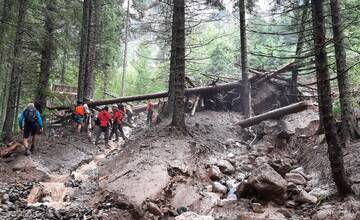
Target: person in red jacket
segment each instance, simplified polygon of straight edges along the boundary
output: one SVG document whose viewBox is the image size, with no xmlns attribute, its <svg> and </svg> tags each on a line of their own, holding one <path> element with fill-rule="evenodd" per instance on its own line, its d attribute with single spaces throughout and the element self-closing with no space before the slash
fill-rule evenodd
<svg viewBox="0 0 360 220">
<path fill-rule="evenodd" d="M 147 112 L 147 118 L 146 125 L 151 126 L 152 126 L 152 121 L 154 112 L 155 104 L 149 100 L 147 106 L 146 110 Z"/>
<path fill-rule="evenodd" d="M 96 134 L 95 144 L 98 145 L 99 140 L 102 133 L 104 132 L 105 140 L 105 144 L 108 145 L 109 139 L 109 128 L 111 121 L 111 115 L 108 110 L 108 108 L 106 105 L 98 115 L 97 117 L 98 123 L 98 128 Z"/>
<path fill-rule="evenodd" d="M 115 133 L 116 140 L 115 138 L 115 141 L 119 141 L 119 131 L 122 138 L 123 138 L 125 142 L 127 139 L 124 134 L 122 127 L 122 121 L 124 117 L 125 113 L 122 105 L 119 105 L 119 109 L 116 105 L 112 107 L 113 119 L 113 126 L 110 135 L 110 141 Z"/>
</svg>

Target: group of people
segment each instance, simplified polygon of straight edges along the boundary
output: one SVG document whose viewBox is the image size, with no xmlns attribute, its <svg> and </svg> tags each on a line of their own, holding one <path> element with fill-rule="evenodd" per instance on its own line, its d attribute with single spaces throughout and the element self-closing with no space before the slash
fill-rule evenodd
<svg viewBox="0 0 360 220">
<path fill-rule="evenodd" d="M 115 135 L 115 141 L 119 141 L 119 135 L 126 141 L 128 141 L 124 133 L 123 128 L 123 120 L 125 116 L 127 111 L 123 104 L 113 105 L 110 112 L 108 106 L 103 107 L 99 112 L 94 120 L 92 120 L 91 112 L 87 104 L 82 102 L 83 101 L 78 101 L 75 109 L 73 118 L 77 132 L 80 133 L 81 129 L 84 125 L 88 129 L 95 128 L 95 144 L 98 145 L 102 133 L 104 133 L 105 145 L 108 145 L 113 136 Z M 131 117 L 132 114 L 129 112 L 127 117 Z"/>
<path fill-rule="evenodd" d="M 119 136 L 121 136 L 124 141 L 128 141 L 124 133 L 123 126 L 125 115 L 131 124 L 133 113 L 130 107 L 126 107 L 121 103 L 111 107 L 111 112 L 108 106 L 103 107 L 98 113 L 96 117 L 94 117 L 86 101 L 85 103 L 79 100 L 73 113 L 73 121 L 75 125 L 76 132 L 79 134 L 84 126 L 87 130 L 91 130 L 95 129 L 95 145 L 99 144 L 101 135 L 104 133 L 105 145 L 109 145 L 109 139 L 110 141 L 115 134 L 115 141 L 119 141 Z M 29 155 L 35 150 L 36 139 L 37 135 L 41 134 L 44 126 L 42 116 L 33 103 L 29 103 L 23 112 L 22 111 L 19 117 L 19 127 L 23 134 L 23 142 L 25 149 L 25 155 Z M 148 100 L 146 111 L 147 111 L 147 118 L 146 123 L 148 126 L 152 126 L 154 115 L 155 104 Z M 32 136 L 31 145 L 29 142 L 30 135 Z"/>
</svg>

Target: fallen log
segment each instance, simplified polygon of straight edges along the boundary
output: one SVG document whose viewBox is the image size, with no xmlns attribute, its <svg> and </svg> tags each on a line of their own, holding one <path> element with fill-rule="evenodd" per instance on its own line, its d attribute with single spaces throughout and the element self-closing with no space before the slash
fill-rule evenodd
<svg viewBox="0 0 360 220">
<path fill-rule="evenodd" d="M 241 121 L 235 124 L 239 125 L 243 128 L 245 128 L 259 123 L 265 120 L 271 119 L 275 119 L 283 116 L 299 112 L 306 110 L 308 107 L 312 105 L 308 102 L 299 102 L 287 106 L 270 111 Z"/>
<path fill-rule="evenodd" d="M 164 98 L 168 96 L 168 92 L 166 91 L 167 92 L 163 92 L 141 95 L 135 96 L 131 96 L 104 100 L 92 101 L 88 103 L 89 107 L 101 106 L 102 105 L 107 105 L 126 102 L 137 101 L 147 100 L 151 99 Z M 185 90 L 185 95 L 200 95 L 206 93 L 215 93 L 221 91 L 225 91 L 240 87 L 241 83 L 238 81 L 234 82 L 226 83 L 212 86 L 205 86 L 201 87 L 189 88 Z M 70 106 L 59 106 L 55 107 L 48 107 L 49 110 L 63 110 L 73 108 Z"/>
</svg>

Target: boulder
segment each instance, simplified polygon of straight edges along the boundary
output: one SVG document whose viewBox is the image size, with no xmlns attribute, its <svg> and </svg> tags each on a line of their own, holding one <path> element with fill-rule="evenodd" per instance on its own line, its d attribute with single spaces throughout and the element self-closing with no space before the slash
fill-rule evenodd
<svg viewBox="0 0 360 220">
<path fill-rule="evenodd" d="M 235 173 L 235 169 L 233 165 L 227 160 L 219 160 L 216 165 L 220 168 L 221 172 L 225 174 L 231 174 Z"/>
<path fill-rule="evenodd" d="M 306 180 L 301 174 L 297 173 L 288 173 L 285 175 L 285 179 L 289 182 L 291 182 L 297 185 L 305 185 L 303 186 L 307 185 L 307 181 Z"/>
<path fill-rule="evenodd" d="M 264 210 L 261 204 L 259 203 L 252 203 L 251 206 L 252 210 L 256 213 L 264 213 Z"/>
<path fill-rule="evenodd" d="M 315 204 L 317 201 L 317 197 L 314 196 L 308 193 L 304 190 L 300 190 L 300 192 L 296 195 L 294 199 L 296 202 L 305 203 L 310 203 Z"/>
<path fill-rule="evenodd" d="M 254 194 L 253 190 L 251 186 L 247 181 L 248 180 L 245 180 L 243 181 L 239 184 L 237 188 L 236 193 L 237 198 L 246 198 L 253 195 Z"/>
<path fill-rule="evenodd" d="M 226 194 L 227 192 L 227 187 L 222 184 L 219 182 L 213 182 L 212 187 L 213 185 L 213 191 L 217 193 L 219 193 Z"/>
<path fill-rule="evenodd" d="M 285 179 L 271 167 L 267 163 L 254 170 L 254 171 L 250 177 L 249 176 L 248 182 L 253 190 L 254 190 L 259 197 L 268 200 L 272 200 L 281 204 L 284 200 L 287 187 L 287 183 Z"/>
<path fill-rule="evenodd" d="M 211 216 L 199 215 L 193 212 L 186 212 L 182 214 L 176 217 L 175 216 L 175 220 L 214 220 L 214 217 Z"/>
<path fill-rule="evenodd" d="M 214 181 L 217 181 L 221 179 L 223 175 L 222 174 L 219 168 L 220 167 L 215 166 L 211 166 L 209 169 L 208 174 L 209 178 Z"/>
</svg>

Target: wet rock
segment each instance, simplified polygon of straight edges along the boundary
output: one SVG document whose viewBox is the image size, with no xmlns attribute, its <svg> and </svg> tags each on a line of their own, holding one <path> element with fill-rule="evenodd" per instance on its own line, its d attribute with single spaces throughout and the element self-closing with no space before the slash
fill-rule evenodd
<svg viewBox="0 0 360 220">
<path fill-rule="evenodd" d="M 215 166 L 211 166 L 209 169 L 209 170 L 208 174 L 210 179 L 214 181 L 217 181 L 221 179 L 222 178 L 222 174 L 219 168 L 220 167 Z"/>
<path fill-rule="evenodd" d="M 225 174 L 231 174 L 235 173 L 235 169 L 233 165 L 227 160 L 219 160 L 216 165 L 220 168 L 221 172 Z"/>
<path fill-rule="evenodd" d="M 212 183 L 213 189 L 213 191 L 219 193 L 226 194 L 227 192 L 227 187 L 222 184 L 219 182 L 214 182 Z"/>
<path fill-rule="evenodd" d="M 215 220 L 214 217 L 211 216 L 199 215 L 193 212 L 186 212 L 182 214 L 176 217 L 175 216 L 175 220 Z"/>
<path fill-rule="evenodd" d="M 252 187 L 251 186 L 247 181 L 248 180 L 245 180 L 241 182 L 238 186 L 236 192 L 237 197 L 240 198 L 246 198 L 253 195 L 254 192 Z"/>
<path fill-rule="evenodd" d="M 298 173 L 288 173 L 285 175 L 285 179 L 289 182 L 291 182 L 298 185 L 306 185 L 307 183 L 306 179 L 300 174 Z"/>
<path fill-rule="evenodd" d="M 313 196 L 305 191 L 306 190 L 300 190 L 300 192 L 296 195 L 294 199 L 296 202 L 305 203 L 310 203 L 315 204 L 317 201 L 317 197 Z"/>
<path fill-rule="evenodd" d="M 248 182 L 252 188 L 260 198 L 263 198 L 267 200 L 273 200 L 279 203 L 283 202 L 286 191 L 287 182 L 271 167 L 267 164 L 265 164 L 254 170 L 253 174 L 249 177 Z"/>
<path fill-rule="evenodd" d="M 251 206 L 252 210 L 256 213 L 264 213 L 264 210 L 261 204 L 259 203 L 252 203 Z"/>
<path fill-rule="evenodd" d="M 148 211 L 156 216 L 162 216 L 162 212 L 161 210 L 156 204 L 152 202 L 148 202 L 147 205 L 147 209 Z"/>
</svg>

